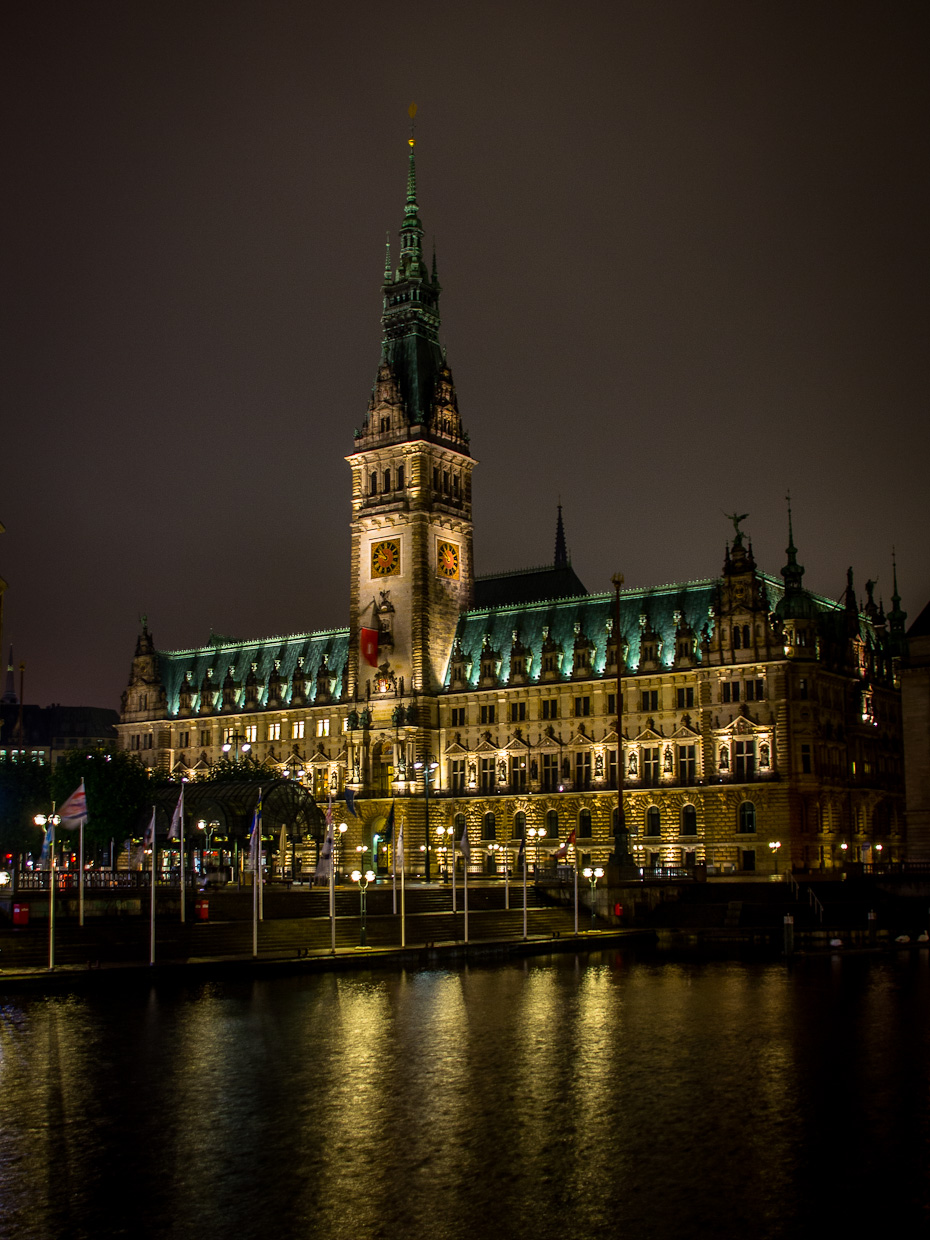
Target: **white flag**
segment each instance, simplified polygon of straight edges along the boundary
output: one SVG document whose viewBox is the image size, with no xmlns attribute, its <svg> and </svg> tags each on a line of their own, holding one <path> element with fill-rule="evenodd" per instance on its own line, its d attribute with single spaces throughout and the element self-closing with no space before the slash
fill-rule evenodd
<svg viewBox="0 0 930 1240">
<path fill-rule="evenodd" d="M 316 878 L 329 880 L 332 870 L 334 846 L 334 824 L 330 818 L 315 873 Z"/>
<path fill-rule="evenodd" d="M 144 847 L 149 848 L 154 847 L 155 837 L 155 831 L 156 815 L 155 808 L 153 807 L 151 819 L 145 831 L 144 838 Z"/>
<path fill-rule="evenodd" d="M 402 819 L 395 833 L 395 838 L 394 845 L 395 849 L 394 858 L 394 864 L 395 872 L 404 868 L 404 821 Z"/>
</svg>

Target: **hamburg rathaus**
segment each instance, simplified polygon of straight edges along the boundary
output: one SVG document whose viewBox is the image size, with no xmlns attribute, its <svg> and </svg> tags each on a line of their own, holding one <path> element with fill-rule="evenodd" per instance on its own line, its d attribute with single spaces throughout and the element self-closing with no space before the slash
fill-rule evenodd
<svg viewBox="0 0 930 1240">
<path fill-rule="evenodd" d="M 392 866 L 384 836 L 393 802 L 396 821 L 404 821 L 407 873 L 436 872 L 436 848 L 446 832 L 469 833 L 471 872 L 511 870 L 527 833 L 572 862 L 602 864 L 619 848 L 644 870 L 702 867 L 715 874 L 771 870 L 780 863 L 768 843 L 780 841 L 782 867 L 829 869 L 847 859 L 869 861 L 880 844 L 888 861 L 904 853 L 904 828 L 898 663 L 904 652 L 904 615 L 896 585 L 887 615 L 868 582 L 860 600 L 849 569 L 845 597 L 836 602 L 807 591 L 788 510 L 786 561 L 778 574 L 760 570 L 738 512 L 702 566 L 716 575 L 664 585 L 589 594 L 571 566 L 559 507 L 552 564 L 484 578 L 474 574 L 470 445 L 440 336 L 440 285 L 435 255 L 427 262 L 417 198 L 415 148 L 410 138 L 405 205 L 396 262 L 388 246 L 383 285 L 381 354 L 367 411 L 347 458 L 351 482 L 351 580 L 347 622 L 326 631 L 248 641 L 211 640 L 196 649 L 160 651 L 144 623 L 121 708 L 120 742 L 150 766 L 190 779 L 204 778 L 234 739 L 274 776 L 298 780 L 347 824 L 346 849 L 366 845 L 380 874 Z M 320 841 L 305 840 L 302 861 L 312 868 Z M 619 547 L 604 577 L 623 559 Z"/>
</svg>

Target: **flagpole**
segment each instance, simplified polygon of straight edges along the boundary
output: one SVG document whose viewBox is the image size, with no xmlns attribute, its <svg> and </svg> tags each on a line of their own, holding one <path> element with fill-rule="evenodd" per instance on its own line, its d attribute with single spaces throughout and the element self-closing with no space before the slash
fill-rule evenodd
<svg viewBox="0 0 930 1240">
<path fill-rule="evenodd" d="M 55 831 L 53 822 L 51 826 L 52 840 L 50 859 L 49 908 L 49 928 L 48 967 L 51 972 L 55 966 L 54 939 L 55 907 L 55 876 L 56 870 L 55 863 L 56 859 L 55 850 Z M 53 800 L 51 818 L 55 819 L 55 804 Z"/>
<path fill-rule="evenodd" d="M 451 835 L 452 845 L 452 909 L 454 916 L 457 912 L 456 883 L 456 843 L 453 830 Z"/>
<path fill-rule="evenodd" d="M 577 843 L 573 845 L 573 865 L 574 887 L 574 934 L 578 936 L 578 870 Z"/>
<path fill-rule="evenodd" d="M 253 959 L 258 957 L 258 928 L 260 899 L 261 861 L 261 788 L 260 786 L 255 811 L 254 809 L 252 836 L 250 847 L 252 866 L 253 912 Z"/>
<path fill-rule="evenodd" d="M 185 868 L 184 823 L 184 787 L 183 782 L 180 797 L 179 839 L 180 851 L 180 922 L 185 924 L 186 916 Z"/>
<path fill-rule="evenodd" d="M 525 837 L 524 838 L 524 844 L 522 848 L 523 858 L 523 938 L 527 939 L 527 875 L 526 860 Z"/>
<path fill-rule="evenodd" d="M 154 965 L 155 959 L 155 897 L 156 875 L 156 850 L 155 805 L 152 809 L 151 832 L 152 860 L 151 877 L 150 920 L 150 966 Z"/>
<path fill-rule="evenodd" d="M 464 901 L 464 941 L 467 946 L 469 938 L 468 925 L 468 854 L 463 849 L 463 863 L 464 877 L 463 881 Z"/>
<path fill-rule="evenodd" d="M 401 852 L 401 947 L 405 948 L 405 859 L 402 847 Z"/>
<path fill-rule="evenodd" d="M 258 874 L 258 919 L 263 922 L 263 874 L 262 851 L 262 814 L 261 787 L 259 791 L 258 814 L 257 858 Z"/>
<path fill-rule="evenodd" d="M 505 847 L 504 852 L 505 874 L 505 909 L 509 910 L 509 889 L 510 885 L 509 880 L 509 847 Z"/>
<path fill-rule="evenodd" d="M 84 927 L 84 828 L 86 819 L 83 816 L 80 820 L 79 833 L 79 926 Z"/>
</svg>

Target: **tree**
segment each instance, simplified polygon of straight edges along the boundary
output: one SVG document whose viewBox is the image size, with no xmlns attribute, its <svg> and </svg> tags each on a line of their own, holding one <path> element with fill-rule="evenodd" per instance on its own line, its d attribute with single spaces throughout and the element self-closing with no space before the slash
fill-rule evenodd
<svg viewBox="0 0 930 1240">
<path fill-rule="evenodd" d="M 52 794 L 60 805 L 84 780 L 87 799 L 88 814 L 84 845 L 108 846 L 111 839 L 124 840 L 135 832 L 146 809 L 151 803 L 152 785 L 146 768 L 135 755 L 123 750 L 107 748 L 75 749 L 56 765 L 52 779 Z"/>
<path fill-rule="evenodd" d="M 21 755 L 16 762 L 8 754 L 0 760 L 0 852 L 4 855 L 30 852 L 38 854 L 42 841 L 42 831 L 32 822 L 36 814 L 50 812 L 50 787 L 49 768 L 37 759 L 24 760 Z"/>
</svg>

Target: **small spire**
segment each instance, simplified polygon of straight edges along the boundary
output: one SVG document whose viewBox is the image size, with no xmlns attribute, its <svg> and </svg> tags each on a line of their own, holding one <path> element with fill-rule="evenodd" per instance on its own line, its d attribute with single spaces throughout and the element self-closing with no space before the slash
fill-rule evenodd
<svg viewBox="0 0 930 1240">
<path fill-rule="evenodd" d="M 786 593 L 799 591 L 802 587 L 801 580 L 806 570 L 797 562 L 797 549 L 793 540 L 792 510 L 789 491 L 786 497 L 788 508 L 789 544 L 786 550 L 788 561 L 781 571 L 785 586 Z"/>
<path fill-rule="evenodd" d="M 9 659 L 6 673 L 5 690 L 0 701 L 3 705 L 15 705 L 18 701 L 15 690 L 14 666 L 13 657 L 13 648 L 11 643 L 9 654 Z"/>
<path fill-rule="evenodd" d="M 558 569 L 567 567 L 569 562 L 562 516 L 562 506 L 560 501 L 557 507 L 558 511 L 555 547 L 554 567 Z"/>
<path fill-rule="evenodd" d="M 893 578 L 892 608 L 888 615 L 889 628 L 893 635 L 904 637 L 904 623 L 908 614 L 900 608 L 901 603 L 896 574 L 896 557 L 894 546 L 892 552 Z"/>
<path fill-rule="evenodd" d="M 386 285 L 392 282 L 392 273 L 390 251 L 390 232 L 388 231 L 386 235 L 386 247 L 385 268 L 384 275 Z"/>
</svg>

